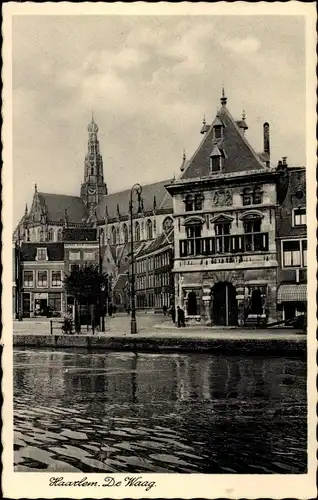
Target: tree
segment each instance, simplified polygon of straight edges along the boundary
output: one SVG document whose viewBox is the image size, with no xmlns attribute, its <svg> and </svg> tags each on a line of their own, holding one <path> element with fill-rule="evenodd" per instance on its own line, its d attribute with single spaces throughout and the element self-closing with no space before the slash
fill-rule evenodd
<svg viewBox="0 0 318 500">
<path fill-rule="evenodd" d="M 88 264 L 86 265 L 74 265 L 71 272 L 65 277 L 64 282 L 65 289 L 67 293 L 74 297 L 75 303 L 75 316 L 74 320 L 75 324 L 75 330 L 79 332 L 81 323 L 80 318 L 80 314 L 78 309 L 78 305 L 85 304 L 91 308 L 91 319 L 93 330 L 96 319 L 96 307 L 97 305 L 98 319 L 98 323 L 99 321 L 100 314 L 104 315 L 104 291 L 108 289 L 108 278 L 107 274 L 101 272 L 98 265 L 94 264 Z"/>
</svg>

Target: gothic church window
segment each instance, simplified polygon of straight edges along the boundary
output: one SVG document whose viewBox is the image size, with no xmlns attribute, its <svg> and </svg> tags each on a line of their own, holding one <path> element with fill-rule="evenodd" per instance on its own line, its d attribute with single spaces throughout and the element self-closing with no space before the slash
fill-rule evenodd
<svg viewBox="0 0 318 500">
<path fill-rule="evenodd" d="M 49 229 L 48 234 L 48 240 L 49 242 L 53 242 L 54 240 L 54 231 L 51 227 L 51 229 Z"/>
<path fill-rule="evenodd" d="M 135 239 L 136 241 L 140 241 L 141 234 L 140 231 L 140 226 L 138 222 L 138 220 L 135 225 Z"/>
<path fill-rule="evenodd" d="M 152 239 L 153 237 L 153 225 L 151 220 L 149 218 L 147 221 L 146 229 L 147 239 Z"/>
<path fill-rule="evenodd" d="M 128 241 L 128 229 L 126 224 L 124 224 L 123 227 L 123 232 L 124 242 L 127 243 Z"/>
<path fill-rule="evenodd" d="M 113 226 L 111 230 L 111 243 L 112 245 L 116 245 L 117 241 L 116 234 L 116 228 Z"/>
</svg>

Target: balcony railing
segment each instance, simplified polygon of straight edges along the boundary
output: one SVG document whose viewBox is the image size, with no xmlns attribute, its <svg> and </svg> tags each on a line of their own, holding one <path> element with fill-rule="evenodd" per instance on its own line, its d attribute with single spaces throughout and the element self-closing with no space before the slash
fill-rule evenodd
<svg viewBox="0 0 318 500">
<path fill-rule="evenodd" d="M 213 237 L 199 238 L 191 238 L 180 240 L 180 257 L 199 256 L 208 256 L 212 255 L 233 254 L 260 251 L 268 251 L 268 233 L 246 233 L 242 235 L 226 235 Z"/>
</svg>

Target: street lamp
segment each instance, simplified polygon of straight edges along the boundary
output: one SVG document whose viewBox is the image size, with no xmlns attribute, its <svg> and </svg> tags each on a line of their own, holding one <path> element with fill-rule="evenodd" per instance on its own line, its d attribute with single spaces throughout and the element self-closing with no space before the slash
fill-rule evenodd
<svg viewBox="0 0 318 500">
<path fill-rule="evenodd" d="M 135 191 L 137 195 L 138 201 L 138 213 L 140 213 L 142 204 L 141 201 L 141 197 L 142 189 L 139 183 L 135 183 L 131 189 L 130 194 L 130 202 L 129 206 L 131 227 L 131 334 L 136 334 L 137 332 L 136 314 L 135 303 L 135 281 L 134 264 L 133 229 L 133 192 Z"/>
<path fill-rule="evenodd" d="M 106 288 L 104 284 L 102 284 L 101 287 L 99 301 L 99 314 L 100 312 L 102 317 L 101 326 L 101 331 L 105 333 L 105 292 Z M 99 237 L 98 242 L 99 240 L 99 268 L 100 278 L 102 275 L 102 253 L 101 249 L 102 245 L 102 240 L 104 236 L 104 232 L 102 228 L 101 228 L 99 232 Z"/>
</svg>

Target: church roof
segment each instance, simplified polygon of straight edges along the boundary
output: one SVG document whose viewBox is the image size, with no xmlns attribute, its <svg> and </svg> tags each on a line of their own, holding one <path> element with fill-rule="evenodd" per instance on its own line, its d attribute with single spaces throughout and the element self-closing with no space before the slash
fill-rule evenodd
<svg viewBox="0 0 318 500">
<path fill-rule="evenodd" d="M 221 145 L 224 152 L 224 157 L 222 163 L 222 173 L 231 173 L 255 170 L 267 170 L 259 157 L 242 134 L 236 122 L 227 109 L 226 105 L 223 105 L 218 113 L 218 118 L 224 125 L 222 140 L 215 140 L 212 125 L 209 128 L 197 150 L 189 161 L 187 167 L 181 177 L 181 179 L 188 179 L 206 177 L 210 176 L 210 158 L 211 152 L 215 146 Z M 216 177 L 219 173 L 213 173 Z"/>
<path fill-rule="evenodd" d="M 166 191 L 165 186 L 173 181 L 170 178 L 169 180 L 162 181 L 146 185 L 142 185 L 142 196 L 144 212 L 152 212 L 154 209 L 154 196 L 156 201 L 156 210 L 166 209 L 172 211 L 172 199 L 170 194 Z M 107 195 L 102 198 L 97 208 L 97 215 L 98 219 L 104 219 L 105 217 L 107 206 L 107 214 L 110 219 L 118 217 L 118 213 L 117 206 L 118 206 L 120 215 L 123 216 L 128 215 L 130 195 L 130 189 L 125 190 L 113 193 Z"/>
<path fill-rule="evenodd" d="M 88 215 L 83 200 L 79 197 L 59 194 L 45 193 L 39 192 L 38 194 L 41 204 L 45 206 L 48 219 L 48 221 L 56 222 L 65 221 L 65 213 L 67 212 L 68 221 L 71 223 L 80 223 L 86 220 Z"/>
</svg>

